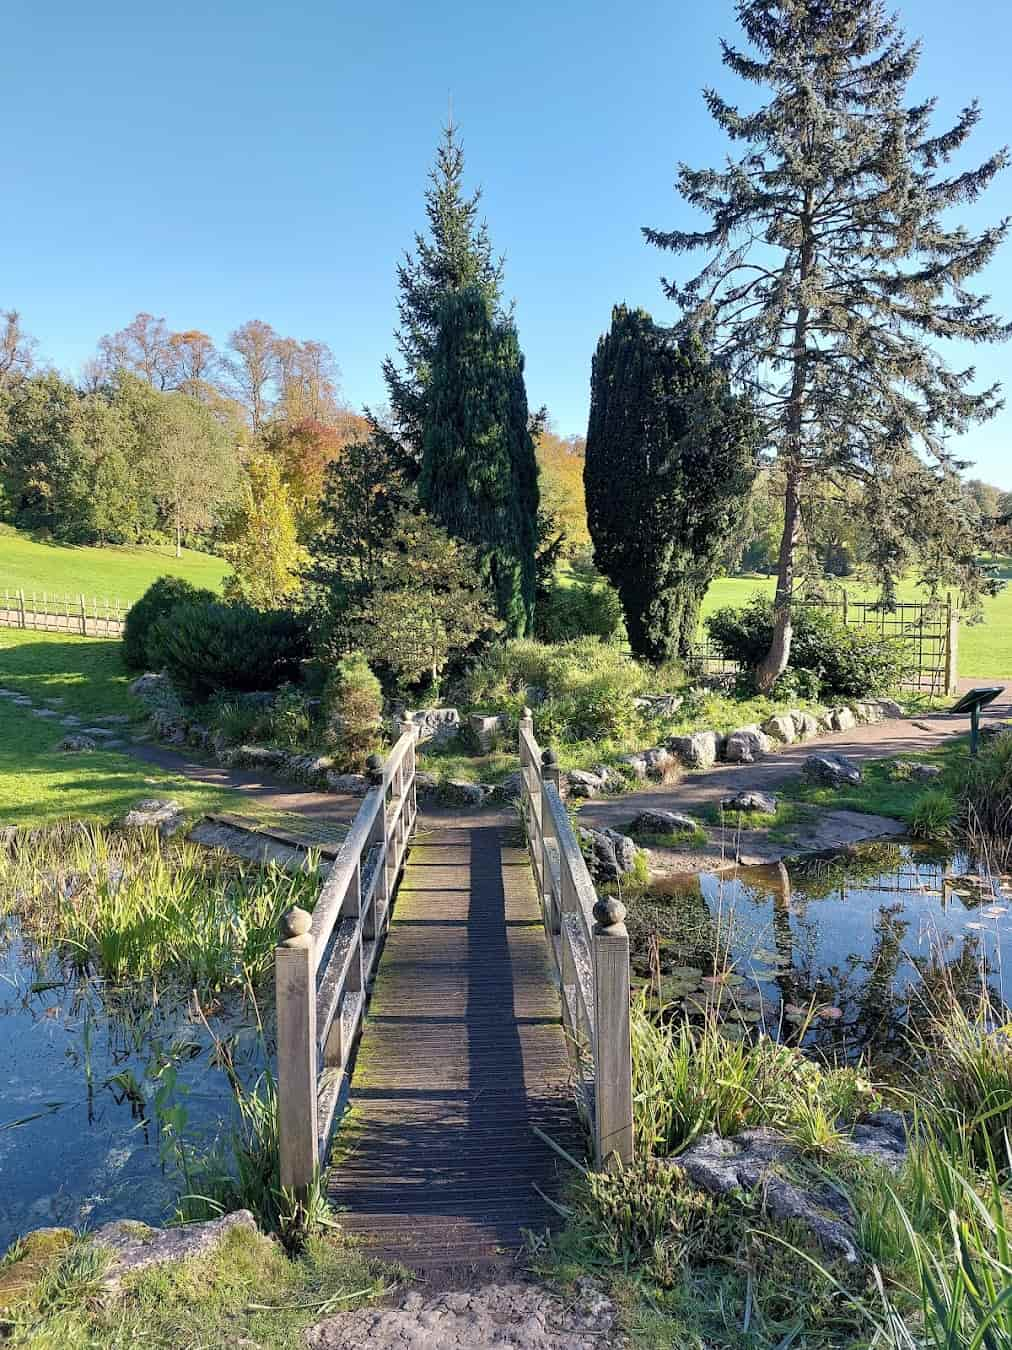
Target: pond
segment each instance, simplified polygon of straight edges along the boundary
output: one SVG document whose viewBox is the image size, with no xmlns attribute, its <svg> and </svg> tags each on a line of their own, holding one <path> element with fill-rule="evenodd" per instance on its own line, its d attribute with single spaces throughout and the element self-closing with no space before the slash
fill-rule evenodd
<svg viewBox="0 0 1012 1350">
<path fill-rule="evenodd" d="M 171 1216 L 180 1183 L 174 1155 L 180 1137 L 200 1152 L 233 1122 L 233 1100 L 227 1077 L 219 1065 L 216 1042 L 229 1046 L 241 1081 L 253 1083 L 262 1067 L 265 1052 L 255 1022 L 240 997 L 213 1006 L 206 1021 L 193 1003 L 150 982 L 113 986 L 38 948 L 14 916 L 0 917 L 0 1254 L 18 1234 L 46 1224 L 92 1227 L 121 1216 L 159 1224 Z"/>
<path fill-rule="evenodd" d="M 730 1034 L 745 1035 L 754 1027 L 849 1060 L 867 1052 L 881 1065 L 903 1057 L 912 1023 L 940 997 L 971 1001 L 987 983 L 997 1008 L 1006 1004 L 1012 965 L 1012 877 L 987 875 L 964 855 L 941 855 L 918 846 L 890 841 L 763 867 L 742 867 L 731 873 L 671 876 L 655 883 L 647 894 L 629 904 L 634 980 L 656 1002 L 659 973 L 661 1004 L 695 1017 L 716 1006 Z"/>
</svg>

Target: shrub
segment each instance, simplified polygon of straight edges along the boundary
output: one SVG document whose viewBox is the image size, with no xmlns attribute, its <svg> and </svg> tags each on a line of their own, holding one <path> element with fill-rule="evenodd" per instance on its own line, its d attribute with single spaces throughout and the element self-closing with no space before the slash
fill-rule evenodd
<svg viewBox="0 0 1012 1350">
<path fill-rule="evenodd" d="M 897 685 L 909 657 L 906 642 L 857 626 L 847 625 L 831 611 L 807 604 L 796 609 L 789 671 L 808 672 L 817 678 L 822 697 L 852 698 L 885 693 Z M 753 671 L 769 651 L 773 630 L 773 605 L 770 599 L 758 593 L 745 606 L 720 608 L 705 621 L 711 640 L 723 656 Z"/>
<path fill-rule="evenodd" d="M 300 663 L 310 652 L 307 626 L 301 618 L 287 611 L 260 611 L 242 604 L 188 602 L 176 606 L 156 622 L 149 635 L 149 649 L 184 694 L 199 702 L 220 691 L 246 691 L 272 689 L 299 676 Z"/>
<path fill-rule="evenodd" d="M 957 804 L 952 794 L 946 788 L 933 788 L 924 793 L 914 804 L 910 819 L 910 832 L 913 837 L 924 840 L 943 840 L 950 837 L 957 810 Z"/>
<path fill-rule="evenodd" d="M 1012 864 L 1012 733 L 1006 732 L 998 736 L 968 763 L 960 796 L 960 812 L 962 825 L 970 846 L 998 870 L 1008 869 Z"/>
<path fill-rule="evenodd" d="M 586 636 L 596 637 L 604 641 L 615 641 L 624 630 L 621 604 L 617 591 L 605 580 L 592 571 L 588 573 L 580 571 L 571 585 L 564 586 L 556 582 L 546 599 L 540 602 L 536 611 L 535 624 L 538 638 L 546 642 L 555 643 Z"/>
<path fill-rule="evenodd" d="M 157 664 L 157 654 L 149 655 L 149 634 L 154 624 L 180 603 L 213 603 L 217 597 L 211 591 L 194 587 L 188 582 L 173 575 L 157 578 L 127 613 L 123 632 L 123 659 L 128 668 L 139 671 L 148 669 Z"/>
<path fill-rule="evenodd" d="M 379 682 L 362 653 L 354 652 L 343 658 L 337 665 L 324 687 L 321 712 L 323 722 L 325 743 L 339 755 L 345 770 L 361 770 L 367 757 L 377 747 L 382 714 L 382 690 Z"/>
</svg>

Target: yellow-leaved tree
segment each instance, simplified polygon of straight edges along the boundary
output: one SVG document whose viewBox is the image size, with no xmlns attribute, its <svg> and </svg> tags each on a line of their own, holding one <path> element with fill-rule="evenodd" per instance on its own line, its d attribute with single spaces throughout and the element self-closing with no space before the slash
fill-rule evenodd
<svg viewBox="0 0 1012 1350">
<path fill-rule="evenodd" d="M 243 601 L 262 609 L 284 608 L 301 587 L 300 573 L 308 556 L 298 540 L 295 514 L 288 489 L 281 475 L 278 463 L 269 453 L 252 455 L 245 467 L 245 477 L 240 502 L 228 521 L 222 552 L 235 571 L 225 581 L 224 592 L 226 599 Z"/>
</svg>

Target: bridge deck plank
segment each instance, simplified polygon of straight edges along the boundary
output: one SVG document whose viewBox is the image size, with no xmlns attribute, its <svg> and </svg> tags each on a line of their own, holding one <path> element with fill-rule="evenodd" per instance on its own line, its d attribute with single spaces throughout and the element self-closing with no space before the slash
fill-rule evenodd
<svg viewBox="0 0 1012 1350">
<path fill-rule="evenodd" d="M 544 1231 L 557 1217 L 543 1196 L 556 1197 L 565 1163 L 532 1131 L 536 1125 L 570 1151 L 583 1152 L 573 1106 L 568 1059 L 532 875 L 512 822 L 482 818 L 480 823 L 421 831 L 412 846 L 398 895 L 351 1086 L 352 1115 L 338 1134 L 330 1194 L 345 1228 L 377 1255 L 422 1270 L 451 1266 L 478 1267 L 510 1262 L 523 1242 L 523 1230 Z"/>
</svg>

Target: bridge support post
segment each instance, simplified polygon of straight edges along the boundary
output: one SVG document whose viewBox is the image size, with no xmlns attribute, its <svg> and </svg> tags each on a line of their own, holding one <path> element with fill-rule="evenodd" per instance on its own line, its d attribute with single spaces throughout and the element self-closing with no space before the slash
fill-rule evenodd
<svg viewBox="0 0 1012 1350">
<path fill-rule="evenodd" d="M 280 1183 L 303 1199 L 317 1171 L 319 1162 L 317 1086 L 316 968 L 314 942 L 310 926 L 312 916 L 297 907 L 287 912 L 281 920 L 281 940 L 275 949 Z"/>
<path fill-rule="evenodd" d="M 633 1160 L 633 1119 L 631 1059 L 629 938 L 624 922 L 626 909 L 617 899 L 600 898 L 594 907 L 595 928 L 593 934 L 596 1037 L 595 1042 L 595 1161 L 598 1168 L 626 1165 Z"/>
</svg>

